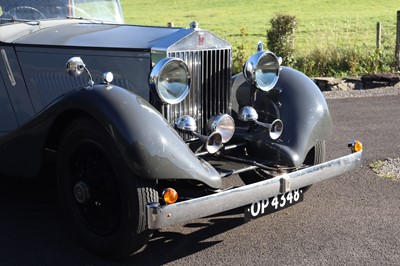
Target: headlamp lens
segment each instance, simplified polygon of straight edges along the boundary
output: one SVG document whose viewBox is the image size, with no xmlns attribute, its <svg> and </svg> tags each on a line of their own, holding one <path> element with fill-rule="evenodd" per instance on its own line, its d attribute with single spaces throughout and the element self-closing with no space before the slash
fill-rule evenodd
<svg viewBox="0 0 400 266">
<path fill-rule="evenodd" d="M 271 52 L 267 51 L 261 51 L 249 58 L 244 67 L 244 75 L 247 80 L 261 90 L 268 91 L 272 89 L 276 84 L 278 80 L 279 76 L 280 67 L 279 60 L 276 55 Z"/>
<path fill-rule="evenodd" d="M 187 95 L 189 91 L 190 78 L 188 68 L 186 64 L 180 59 L 176 58 L 165 58 L 156 64 L 153 69 L 150 75 L 150 84 L 162 101 L 162 102 L 170 104 L 176 104 L 184 100 Z"/>
</svg>

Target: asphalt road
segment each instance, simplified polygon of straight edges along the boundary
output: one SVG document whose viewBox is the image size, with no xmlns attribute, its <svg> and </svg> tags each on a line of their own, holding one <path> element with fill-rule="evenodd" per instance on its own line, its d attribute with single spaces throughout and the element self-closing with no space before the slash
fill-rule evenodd
<svg viewBox="0 0 400 266">
<path fill-rule="evenodd" d="M 346 142 L 355 139 L 361 140 L 365 147 L 363 167 L 356 171 L 315 185 L 306 193 L 304 202 L 280 212 L 243 224 L 243 215 L 237 212 L 196 220 L 189 224 L 166 228 L 156 233 L 146 248 L 142 252 L 127 260 L 119 262 L 106 261 L 95 256 L 85 250 L 63 216 L 51 179 L 41 180 L 27 180 L 4 178 L 0 179 L 0 266 L 17 265 L 155 265 L 163 264 L 176 265 L 354 265 L 400 265 L 400 182 L 385 179 L 375 176 L 367 165 L 374 159 L 381 159 L 400 156 L 400 96 L 385 96 L 381 97 L 328 100 L 333 120 L 334 132 L 327 144 L 328 160 L 348 153 Z"/>
</svg>

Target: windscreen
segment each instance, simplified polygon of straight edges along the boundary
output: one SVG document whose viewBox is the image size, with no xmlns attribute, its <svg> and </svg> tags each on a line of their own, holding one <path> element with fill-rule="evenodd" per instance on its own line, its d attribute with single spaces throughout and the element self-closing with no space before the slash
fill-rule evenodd
<svg viewBox="0 0 400 266">
<path fill-rule="evenodd" d="M 0 18 L 6 20 L 42 20 L 55 19 L 78 18 L 123 23 L 123 17 L 119 0 L 11 0 L 0 0 Z"/>
</svg>

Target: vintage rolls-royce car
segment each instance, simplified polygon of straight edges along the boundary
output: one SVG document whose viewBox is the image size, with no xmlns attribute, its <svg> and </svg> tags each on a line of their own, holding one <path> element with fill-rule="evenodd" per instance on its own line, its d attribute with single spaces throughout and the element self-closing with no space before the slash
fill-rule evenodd
<svg viewBox="0 0 400 266">
<path fill-rule="evenodd" d="M 192 22 L 185 28 L 124 25 L 119 0 L 0 0 L 0 176 L 36 177 L 47 162 L 55 164 L 59 196 L 68 216 L 87 247 L 103 256 L 121 258 L 130 255 L 146 244 L 154 230 L 241 207 L 249 219 L 287 207 L 301 201 L 305 192 L 312 184 L 356 169 L 361 163 L 362 147 L 360 142 L 352 141 L 349 155 L 324 163 L 325 142 L 331 133 L 331 119 L 326 101 L 312 80 L 296 70 L 281 65 L 281 59 L 271 52 L 264 50 L 261 43 L 244 65 L 242 73 L 231 76 L 232 48 L 229 43 Z M 233 177 L 241 177 L 240 184 L 231 186 L 225 181 Z"/>
</svg>

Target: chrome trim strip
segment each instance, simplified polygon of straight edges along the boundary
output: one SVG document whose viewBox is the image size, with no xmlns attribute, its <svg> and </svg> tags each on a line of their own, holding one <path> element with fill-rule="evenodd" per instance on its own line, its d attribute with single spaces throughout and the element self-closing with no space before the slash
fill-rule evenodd
<svg viewBox="0 0 400 266">
<path fill-rule="evenodd" d="M 1 49 L 1 53 L 6 69 L 7 72 L 12 86 L 16 86 L 16 82 L 10 65 L 8 59 L 6 52 L 4 49 Z"/>
<path fill-rule="evenodd" d="M 206 196 L 169 205 L 161 206 L 157 203 L 147 204 L 148 225 L 149 229 L 157 229 L 176 224 L 182 223 L 199 218 L 204 217 L 250 204 L 254 202 L 282 194 L 282 192 L 301 188 L 348 172 L 357 169 L 361 164 L 362 152 L 358 152 L 337 159 L 304 169 L 267 180 Z"/>
</svg>

